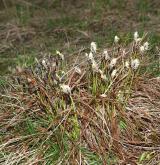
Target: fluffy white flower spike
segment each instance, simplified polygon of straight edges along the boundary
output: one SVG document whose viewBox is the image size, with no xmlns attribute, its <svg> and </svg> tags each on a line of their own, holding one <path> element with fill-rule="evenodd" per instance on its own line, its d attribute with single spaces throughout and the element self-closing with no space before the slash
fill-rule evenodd
<svg viewBox="0 0 160 165">
<path fill-rule="evenodd" d="M 116 65 L 117 61 L 117 58 L 113 58 L 110 63 L 109 65 L 111 69 L 112 68 Z"/>
<path fill-rule="evenodd" d="M 27 79 L 27 80 L 30 84 L 32 81 L 32 79 L 28 78 Z"/>
<path fill-rule="evenodd" d="M 91 61 L 94 60 L 93 54 L 94 53 L 90 52 L 88 58 L 89 56 L 89 58 Z"/>
<path fill-rule="evenodd" d="M 119 42 L 120 38 L 117 36 L 114 37 L 114 42 L 117 43 Z"/>
<path fill-rule="evenodd" d="M 122 51 L 122 56 L 124 57 L 126 54 L 126 50 L 124 48 Z"/>
<path fill-rule="evenodd" d="M 89 61 L 89 54 L 87 53 L 85 53 L 85 55 Z"/>
<path fill-rule="evenodd" d="M 149 44 L 150 43 L 146 42 L 143 44 L 145 50 L 147 50 L 145 51 L 149 50 Z"/>
<path fill-rule="evenodd" d="M 64 60 L 64 55 L 58 51 L 56 49 L 56 54 L 60 56 L 59 57 L 63 60 Z"/>
<path fill-rule="evenodd" d="M 104 57 L 106 61 L 110 59 L 110 57 L 107 50 L 105 49 L 103 52 L 103 57 Z"/>
<path fill-rule="evenodd" d="M 135 59 L 133 60 L 132 58 L 131 63 L 131 68 L 134 70 L 138 69 L 138 68 L 140 64 L 140 63 L 139 59 Z"/>
<path fill-rule="evenodd" d="M 140 47 L 140 52 L 143 53 L 145 52 L 145 49 L 143 45 L 141 46 Z"/>
<path fill-rule="evenodd" d="M 61 74 L 64 75 L 65 75 L 65 71 L 61 71 Z"/>
<path fill-rule="evenodd" d="M 97 46 L 95 42 L 91 42 L 91 46 L 90 49 L 92 53 L 96 53 L 97 49 Z"/>
<path fill-rule="evenodd" d="M 102 73 L 101 75 L 101 79 L 106 81 L 107 79 L 106 75 Z"/>
<path fill-rule="evenodd" d="M 80 68 L 76 66 L 75 68 L 74 68 L 76 73 L 81 74 L 82 72 Z"/>
<path fill-rule="evenodd" d="M 103 72 L 101 69 L 100 70 L 99 68 L 99 72 L 102 76 Z"/>
<path fill-rule="evenodd" d="M 60 86 L 62 89 L 63 93 L 67 94 L 71 94 L 71 89 L 68 85 L 62 84 Z"/>
<path fill-rule="evenodd" d="M 104 74 L 102 70 L 99 69 L 98 73 L 99 72 L 101 76 L 101 79 L 106 81 L 107 79 L 106 75 Z"/>
<path fill-rule="evenodd" d="M 128 68 L 130 67 L 129 61 L 126 61 L 125 63 L 125 67 Z"/>
<path fill-rule="evenodd" d="M 114 69 L 111 74 L 111 77 L 114 78 L 116 76 L 117 72 L 117 71 L 118 70 Z"/>
<path fill-rule="evenodd" d="M 134 41 L 137 43 L 142 41 L 142 38 L 140 38 L 138 33 L 137 30 L 134 34 Z"/>
<path fill-rule="evenodd" d="M 141 42 L 142 40 L 142 38 L 137 38 L 136 42 Z"/>
<path fill-rule="evenodd" d="M 100 97 L 105 98 L 108 96 L 104 93 L 105 94 L 101 94 Z"/>
<path fill-rule="evenodd" d="M 85 54 L 88 59 L 89 60 L 93 61 L 94 60 L 93 53 L 91 51 L 88 55 L 88 53 Z"/>
<path fill-rule="evenodd" d="M 149 44 L 150 43 L 146 42 L 141 46 L 140 47 L 140 52 L 143 53 L 148 50 L 149 50 Z"/>
<path fill-rule="evenodd" d="M 42 65 L 46 68 L 47 68 L 47 64 L 45 60 L 43 58 L 42 63 Z"/>
<path fill-rule="evenodd" d="M 137 31 L 134 33 L 134 39 L 137 43 L 137 39 L 139 38 L 139 35 Z"/>
<path fill-rule="evenodd" d="M 99 68 L 97 63 L 93 60 L 92 63 L 92 68 L 93 72 L 99 72 Z"/>
</svg>

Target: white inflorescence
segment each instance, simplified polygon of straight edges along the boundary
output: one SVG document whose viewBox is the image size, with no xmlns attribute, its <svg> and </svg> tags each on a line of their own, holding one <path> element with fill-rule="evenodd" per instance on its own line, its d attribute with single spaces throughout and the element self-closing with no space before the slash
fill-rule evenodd
<svg viewBox="0 0 160 165">
<path fill-rule="evenodd" d="M 129 68 L 130 65 L 128 60 L 127 62 L 126 60 L 125 65 L 126 66 L 124 67 Z"/>
<path fill-rule="evenodd" d="M 56 54 L 60 56 L 59 57 L 63 60 L 64 60 L 64 55 L 58 51 L 56 49 Z"/>
<path fill-rule="evenodd" d="M 107 50 L 105 49 L 103 52 L 103 57 L 106 59 L 104 60 L 109 60 L 110 58 L 110 57 Z"/>
<path fill-rule="evenodd" d="M 101 79 L 106 81 L 107 79 L 106 75 L 102 73 L 101 75 Z"/>
<path fill-rule="evenodd" d="M 143 45 L 141 46 L 140 47 L 140 52 L 143 53 L 145 52 L 145 49 Z"/>
<path fill-rule="evenodd" d="M 45 60 L 43 58 L 42 63 L 42 65 L 46 68 L 47 68 L 47 64 Z"/>
<path fill-rule="evenodd" d="M 99 68 L 99 72 L 102 76 L 103 72 L 101 69 L 100 70 Z"/>
<path fill-rule="evenodd" d="M 82 72 L 80 68 L 76 66 L 75 68 L 74 68 L 76 73 L 81 74 Z"/>
<path fill-rule="evenodd" d="M 97 63 L 93 60 L 92 63 L 92 68 L 93 72 L 99 72 L 99 68 Z"/>
<path fill-rule="evenodd" d="M 85 53 L 85 55 L 89 61 L 89 54 L 87 53 Z"/>
<path fill-rule="evenodd" d="M 42 63 L 44 65 L 46 65 L 46 62 L 43 58 Z"/>
<path fill-rule="evenodd" d="M 116 65 L 117 61 L 117 58 L 113 58 L 110 63 L 109 65 L 111 69 L 112 68 Z"/>
<path fill-rule="evenodd" d="M 119 42 L 120 38 L 117 36 L 114 37 L 114 42 L 117 43 Z"/>
<path fill-rule="evenodd" d="M 134 33 L 134 39 L 137 43 L 137 39 L 139 38 L 139 35 L 137 31 Z"/>
<path fill-rule="evenodd" d="M 62 88 L 63 93 L 67 94 L 71 94 L 71 88 L 67 85 L 63 84 L 59 86 Z"/>
<path fill-rule="evenodd" d="M 122 51 L 122 56 L 124 57 L 126 54 L 126 50 L 124 48 Z"/>
<path fill-rule="evenodd" d="M 137 30 L 134 34 L 134 39 L 136 43 L 137 43 L 143 40 L 141 39 L 143 38 L 140 38 L 138 33 Z"/>
<path fill-rule="evenodd" d="M 100 96 L 104 98 L 108 97 L 107 96 L 105 93 L 100 95 Z"/>
<path fill-rule="evenodd" d="M 141 42 L 142 40 L 142 38 L 137 38 L 136 42 Z"/>
<path fill-rule="evenodd" d="M 90 54 L 86 53 L 85 54 L 88 59 L 89 60 L 93 61 L 94 60 L 93 53 L 92 52 L 88 53 Z"/>
<path fill-rule="evenodd" d="M 148 50 L 149 50 L 149 44 L 150 43 L 146 42 L 141 46 L 140 47 L 140 52 L 143 53 Z"/>
<path fill-rule="evenodd" d="M 131 60 L 131 68 L 134 70 L 138 69 L 139 65 L 140 65 L 140 63 L 139 59 L 133 59 L 135 60 Z"/>
<path fill-rule="evenodd" d="M 134 34 L 134 41 L 137 43 L 142 41 L 142 38 L 140 38 L 138 33 L 137 30 Z"/>
<path fill-rule="evenodd" d="M 88 56 L 88 57 L 91 61 L 94 60 L 93 53 L 91 51 Z"/>
<path fill-rule="evenodd" d="M 111 74 L 111 77 L 114 78 L 116 76 L 117 72 L 117 71 L 118 70 L 114 69 Z"/>
<path fill-rule="evenodd" d="M 146 41 L 143 45 L 145 50 L 147 51 L 149 48 L 149 43 L 147 42 Z"/>
<path fill-rule="evenodd" d="M 95 42 L 91 42 L 91 47 L 90 48 L 92 53 L 96 53 L 97 50 L 97 46 Z"/>
</svg>

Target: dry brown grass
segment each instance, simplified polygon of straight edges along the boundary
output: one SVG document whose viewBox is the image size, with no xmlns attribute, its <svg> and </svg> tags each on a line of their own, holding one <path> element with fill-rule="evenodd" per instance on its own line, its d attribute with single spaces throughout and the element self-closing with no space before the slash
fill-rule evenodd
<svg viewBox="0 0 160 165">
<path fill-rule="evenodd" d="M 137 57 L 141 58 L 141 67 L 147 58 L 139 54 L 139 45 L 132 43 L 126 49 L 126 53 L 124 57 L 124 48 L 120 45 L 115 45 L 108 52 L 119 59 L 115 67 L 119 70 L 118 74 L 113 80 L 110 75 L 112 71 L 109 67 L 109 63 L 101 57 L 102 52 L 98 52 L 96 58 L 101 68 L 108 78 L 107 82 L 103 81 L 100 77 L 99 73 L 93 73 L 90 63 L 86 61 L 78 65 L 82 68 L 82 73 L 78 74 L 73 67 L 68 67 L 65 61 L 61 61 L 59 57 L 51 55 L 37 62 L 35 66 L 31 69 L 22 69 L 18 68 L 19 72 L 14 75 L 12 80 L 2 93 L 0 102 L 1 108 L 0 121 L 0 128 L 2 133 L 0 139 L 1 140 L 0 151 L 1 155 L 0 160 L 1 163 L 10 165 L 15 163 L 24 164 L 87 164 L 95 162 L 97 164 L 146 164 L 158 164 L 160 159 L 160 133 L 159 129 L 160 121 L 160 78 L 154 78 L 151 79 L 139 74 L 139 70 L 134 70 L 130 67 L 128 71 L 124 66 L 124 62 L 128 59 Z M 60 87 L 60 84 L 68 84 L 71 89 L 71 94 L 65 94 Z M 104 92 L 107 94 L 104 98 L 100 96 Z M 119 98 L 119 90 L 123 96 Z M 64 75 L 62 71 L 67 71 Z"/>
</svg>

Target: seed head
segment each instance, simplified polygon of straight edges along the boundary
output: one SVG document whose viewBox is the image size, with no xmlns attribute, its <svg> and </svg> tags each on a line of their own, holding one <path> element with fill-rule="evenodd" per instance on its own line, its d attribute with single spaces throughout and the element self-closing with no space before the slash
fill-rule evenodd
<svg viewBox="0 0 160 165">
<path fill-rule="evenodd" d="M 32 81 L 32 79 L 28 78 L 27 79 L 28 83 L 31 83 Z"/>
<path fill-rule="evenodd" d="M 122 56 L 123 58 L 126 54 L 126 50 L 124 48 L 122 51 Z"/>
<path fill-rule="evenodd" d="M 137 43 L 137 39 L 139 38 L 139 35 L 137 31 L 134 33 L 134 39 Z"/>
<path fill-rule="evenodd" d="M 102 98 L 106 98 L 107 96 L 105 93 L 100 95 Z"/>
<path fill-rule="evenodd" d="M 62 84 L 60 86 L 63 92 L 63 93 L 67 94 L 71 94 L 71 89 L 68 85 Z"/>
<path fill-rule="evenodd" d="M 106 75 L 102 73 L 101 75 L 101 79 L 106 81 L 107 79 Z"/>
<path fill-rule="evenodd" d="M 142 38 L 137 38 L 136 41 L 137 43 L 142 41 Z"/>
<path fill-rule="evenodd" d="M 99 72 L 98 64 L 93 60 L 92 63 L 92 68 L 93 72 Z"/>
<path fill-rule="evenodd" d="M 65 71 L 62 70 L 61 73 L 63 75 L 65 75 Z"/>
<path fill-rule="evenodd" d="M 91 46 L 90 49 L 92 53 L 96 53 L 97 49 L 97 46 L 95 42 L 91 42 Z"/>
<path fill-rule="evenodd" d="M 105 49 L 103 52 L 103 57 L 104 57 L 106 61 L 110 59 L 110 57 L 107 50 Z"/>
<path fill-rule="evenodd" d="M 90 52 L 88 58 L 89 56 L 89 58 L 91 61 L 94 60 L 93 54 L 94 53 Z"/>
<path fill-rule="evenodd" d="M 46 68 L 47 68 L 47 64 L 45 60 L 43 58 L 42 63 L 42 65 Z"/>
<path fill-rule="evenodd" d="M 140 63 L 139 59 L 135 59 L 133 60 L 132 58 L 131 63 L 131 68 L 134 70 L 138 69 L 138 68 L 140 64 Z"/>
<path fill-rule="evenodd" d="M 147 42 L 146 41 L 143 45 L 145 50 L 147 51 L 149 48 L 149 43 Z"/>
<path fill-rule="evenodd" d="M 88 53 L 90 54 L 86 53 L 85 54 L 88 59 L 88 60 L 93 61 L 94 60 L 93 53 L 92 52 Z"/>
<path fill-rule="evenodd" d="M 145 49 L 143 45 L 141 46 L 140 47 L 140 52 L 143 53 L 145 52 Z"/>
<path fill-rule="evenodd" d="M 149 50 L 149 44 L 150 43 L 146 42 L 141 46 L 140 47 L 140 52 L 143 53 L 148 50 Z"/>
<path fill-rule="evenodd" d="M 128 60 L 127 62 L 126 60 L 125 65 L 126 66 L 124 67 L 129 68 L 130 65 Z"/>
<path fill-rule="evenodd" d="M 58 51 L 56 49 L 56 54 L 60 56 L 59 57 L 63 60 L 64 60 L 64 55 Z"/>
<path fill-rule="evenodd" d="M 141 39 L 143 38 L 140 38 L 138 33 L 137 30 L 134 34 L 134 41 L 137 43 L 143 40 Z"/>
<path fill-rule="evenodd" d="M 117 58 L 113 58 L 110 63 L 109 65 L 111 69 L 112 68 L 116 65 L 117 61 Z"/>
<path fill-rule="evenodd" d="M 118 70 L 114 69 L 111 74 L 111 77 L 114 78 L 116 76 L 117 72 L 117 71 Z"/>
<path fill-rule="evenodd" d="M 75 68 L 74 68 L 76 73 L 81 74 L 82 72 L 80 68 L 76 66 Z"/>
<path fill-rule="evenodd" d="M 119 42 L 120 38 L 117 36 L 114 37 L 114 42 L 117 44 Z"/>
</svg>

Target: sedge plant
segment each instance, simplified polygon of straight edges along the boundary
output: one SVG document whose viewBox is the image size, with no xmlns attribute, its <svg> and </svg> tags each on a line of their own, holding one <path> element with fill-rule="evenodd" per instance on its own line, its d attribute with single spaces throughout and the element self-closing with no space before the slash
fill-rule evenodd
<svg viewBox="0 0 160 165">
<path fill-rule="evenodd" d="M 0 162 L 4 164 L 73 164 L 103 164 L 134 163 L 139 162 L 139 157 L 142 153 L 143 147 L 135 153 L 131 143 L 137 141 L 142 145 L 145 135 L 139 131 L 139 127 L 146 127 L 146 125 L 139 120 L 135 121 L 131 114 L 132 112 L 127 109 L 128 101 L 131 97 L 134 87 L 141 77 L 140 72 L 149 50 L 150 46 L 145 37 L 140 38 L 138 32 L 134 32 L 133 42 L 126 46 L 121 43 L 120 37 L 115 36 L 113 45 L 110 49 L 98 50 L 96 43 L 92 42 L 89 50 L 86 54 L 84 62 L 80 63 L 66 71 L 67 66 L 64 55 L 58 51 L 55 54 L 36 61 L 36 64 L 31 68 L 26 68 L 15 74 L 10 80 L 10 84 L 7 91 L 2 92 L 0 103 L 0 116 L 1 120 L 0 125 L 1 132 L 0 139 Z M 146 141 L 146 144 L 150 143 Z M 134 152 L 134 158 L 132 155 Z"/>
</svg>

